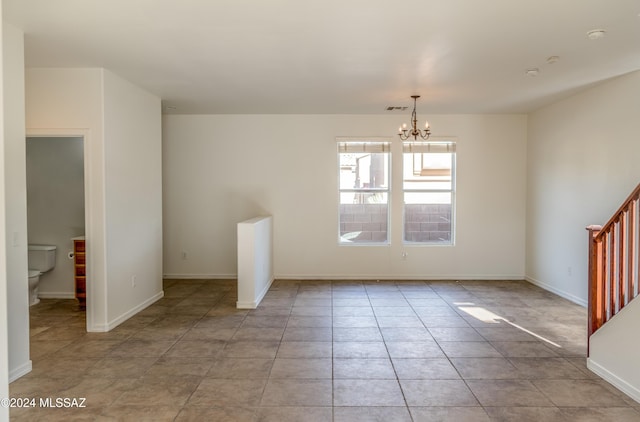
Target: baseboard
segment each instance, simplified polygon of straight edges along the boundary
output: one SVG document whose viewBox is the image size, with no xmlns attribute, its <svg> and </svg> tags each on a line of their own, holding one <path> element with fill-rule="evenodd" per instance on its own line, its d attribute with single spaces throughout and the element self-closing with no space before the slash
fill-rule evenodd
<svg viewBox="0 0 640 422">
<path fill-rule="evenodd" d="M 276 274 L 274 279 L 293 280 L 506 280 L 510 281 L 515 280 L 524 280 L 523 274 L 476 275 L 462 274 L 464 275 L 449 274 L 435 275 L 413 274 L 402 275 L 396 274 L 326 274 L 319 275 L 315 274 Z M 237 274 L 164 274 L 163 279 L 221 279 L 232 280 L 237 279 Z"/>
<path fill-rule="evenodd" d="M 640 404 L 640 390 L 606 369 L 590 358 L 587 358 L 587 368 L 605 380 Z"/>
<path fill-rule="evenodd" d="M 525 280 L 543 289 L 551 292 L 559 296 L 579 305 L 586 307 L 588 304 L 586 300 L 581 298 L 562 290 L 555 287 L 547 283 L 534 279 L 535 278 L 525 276 Z"/>
<path fill-rule="evenodd" d="M 275 279 L 272 277 L 268 283 L 267 283 L 263 289 L 257 296 L 253 302 L 242 302 L 238 301 L 236 304 L 237 309 L 256 309 L 259 304 L 267 293 L 272 284 Z"/>
<path fill-rule="evenodd" d="M 164 291 L 160 291 L 160 292 L 138 305 L 116 318 L 110 321 L 106 324 L 94 325 L 86 328 L 88 332 L 107 332 L 113 329 L 133 316 L 143 310 L 150 306 L 159 300 L 164 297 Z"/>
<path fill-rule="evenodd" d="M 237 274 L 164 274 L 162 279 L 226 279 L 224 280 L 233 279 L 237 279 Z"/>
<path fill-rule="evenodd" d="M 33 361 L 29 360 L 27 362 L 20 366 L 9 371 L 9 383 L 10 383 L 20 378 L 28 373 L 32 371 L 32 362 Z"/>
<path fill-rule="evenodd" d="M 75 293 L 73 292 L 38 292 L 38 297 L 41 299 L 75 299 Z"/>
<path fill-rule="evenodd" d="M 449 274 L 435 275 L 413 274 L 400 275 L 396 274 L 342 274 L 320 275 L 298 274 L 278 274 L 274 279 L 289 280 L 362 280 L 366 281 L 377 280 L 397 280 L 401 281 L 420 280 L 432 281 L 439 280 L 497 280 L 504 281 L 523 280 L 522 274 L 516 275 L 463 275 Z"/>
</svg>

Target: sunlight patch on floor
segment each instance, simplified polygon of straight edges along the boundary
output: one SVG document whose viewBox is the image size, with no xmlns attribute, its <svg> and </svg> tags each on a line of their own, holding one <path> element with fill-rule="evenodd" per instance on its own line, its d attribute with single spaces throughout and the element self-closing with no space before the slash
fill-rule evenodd
<svg viewBox="0 0 640 422">
<path fill-rule="evenodd" d="M 473 306 L 475 304 L 466 302 L 467 303 L 454 303 L 459 309 L 480 321 L 487 323 L 500 324 L 498 323 L 504 322 L 522 331 L 558 348 L 562 348 L 562 346 L 517 324 L 511 322 L 505 318 L 498 315 L 490 311 L 483 307 Z"/>
</svg>

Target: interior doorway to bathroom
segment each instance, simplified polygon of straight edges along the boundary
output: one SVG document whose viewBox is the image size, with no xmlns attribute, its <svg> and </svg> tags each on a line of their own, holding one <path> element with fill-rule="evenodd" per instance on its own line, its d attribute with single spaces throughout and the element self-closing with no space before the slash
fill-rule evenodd
<svg viewBox="0 0 640 422">
<path fill-rule="evenodd" d="M 26 137 L 27 214 L 28 244 L 32 244 L 56 246 L 56 254 L 55 267 L 41 275 L 38 285 L 38 296 L 41 300 L 40 304 L 31 307 L 32 313 L 37 313 L 39 307 L 54 307 L 62 313 L 66 312 L 86 322 L 86 310 L 78 304 L 76 297 L 76 279 L 77 271 L 74 253 L 74 244 L 72 239 L 85 236 L 85 148 L 83 136 L 38 136 Z"/>
</svg>

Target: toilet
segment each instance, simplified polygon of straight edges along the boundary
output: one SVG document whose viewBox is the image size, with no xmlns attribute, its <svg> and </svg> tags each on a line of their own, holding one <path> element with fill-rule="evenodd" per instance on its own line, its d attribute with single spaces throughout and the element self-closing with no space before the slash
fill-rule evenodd
<svg viewBox="0 0 640 422">
<path fill-rule="evenodd" d="M 56 246 L 52 245 L 28 245 L 28 263 L 29 269 L 28 274 L 29 296 L 29 303 L 31 307 L 39 302 L 38 293 L 38 287 L 41 275 L 44 273 L 49 271 L 55 267 L 56 255 Z"/>
</svg>

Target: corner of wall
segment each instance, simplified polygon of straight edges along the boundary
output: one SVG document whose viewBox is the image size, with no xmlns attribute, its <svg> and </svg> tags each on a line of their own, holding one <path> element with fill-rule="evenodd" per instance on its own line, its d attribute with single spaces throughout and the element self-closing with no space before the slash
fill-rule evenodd
<svg viewBox="0 0 640 422">
<path fill-rule="evenodd" d="M 7 290 L 7 276 L 6 271 L 0 271 L 0 398 L 5 397 L 9 397 L 9 375 L 8 352 L 9 348 L 8 343 L 8 318 L 7 307 L 8 303 Z M 0 268 L 6 268 L 6 250 L 5 209 L 6 204 L 5 191 L 5 175 L 3 170 L 0 174 L 0 222 L 4 223 L 0 225 Z M 4 36 L 0 45 L 0 84 L 0 163 L 4 163 L 5 158 L 4 153 L 5 136 L 4 131 L 5 121 L 4 114 L 4 57 Z M 0 407 L 0 420 L 9 420 L 9 409 L 5 407 Z M 4 29 L 4 23 L 2 19 L 2 11 L 0 6 L 0 34 Z"/>
<path fill-rule="evenodd" d="M 27 234 L 25 127 L 24 33 L 18 28 L 3 22 L 2 35 L 3 135 L 4 158 L 3 162 L 4 174 L 4 212 L 6 259 L 6 276 L 9 375 L 17 377 L 23 375 L 31 369 L 29 357 L 29 312 L 27 274 Z"/>
</svg>

